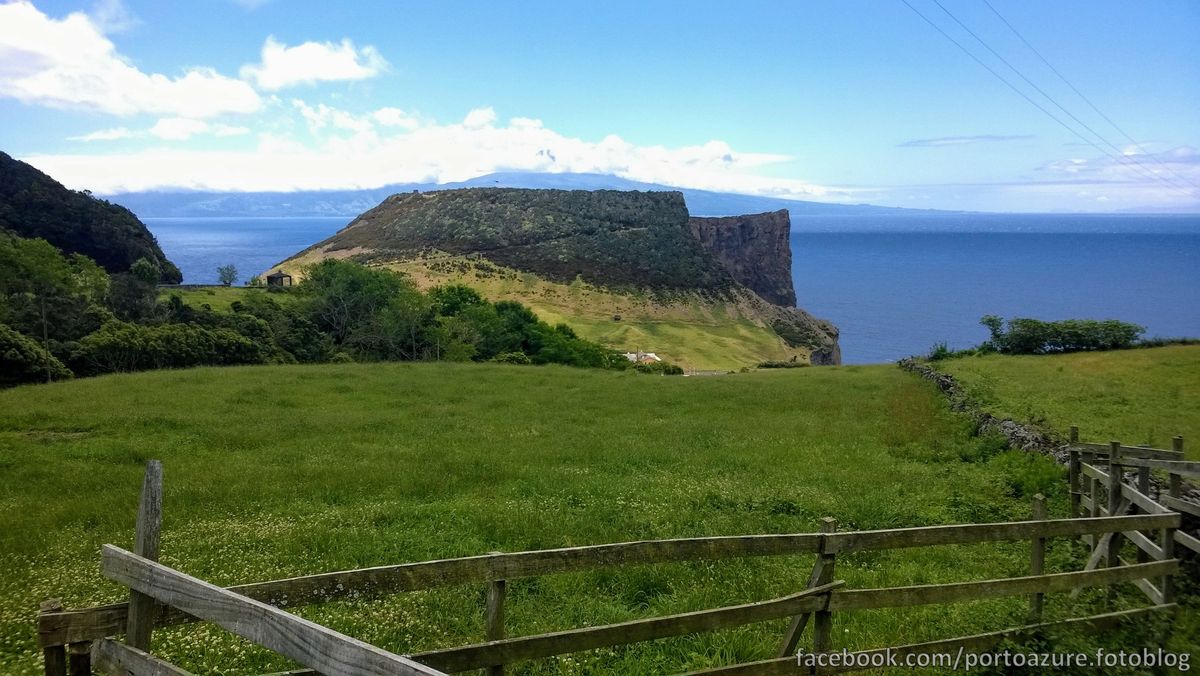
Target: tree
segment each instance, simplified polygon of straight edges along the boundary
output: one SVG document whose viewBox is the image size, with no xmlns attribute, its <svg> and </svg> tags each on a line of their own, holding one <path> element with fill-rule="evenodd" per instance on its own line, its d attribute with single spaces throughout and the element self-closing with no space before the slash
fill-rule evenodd
<svg viewBox="0 0 1200 676">
<path fill-rule="evenodd" d="M 152 285 L 156 284 L 160 281 L 161 271 L 159 267 L 155 262 L 143 257 L 138 259 L 130 268 L 130 274 L 145 283 Z"/>
<path fill-rule="evenodd" d="M 329 259 L 312 266 L 300 286 L 301 293 L 307 296 L 306 304 L 311 320 L 330 335 L 338 345 L 346 342 L 357 326 L 370 320 L 390 303 L 403 289 L 413 287 L 412 283 L 391 270 L 369 268 L 352 262 Z"/>
<path fill-rule="evenodd" d="M 126 321 L 143 321 L 151 318 L 155 315 L 157 308 L 157 290 L 156 286 L 133 274 L 116 274 L 111 276 L 108 304 L 117 317 Z"/>
<path fill-rule="evenodd" d="M 56 358 L 34 341 L 3 324 L 0 324 L 0 386 L 68 378 L 72 377 L 71 372 Z"/>
<path fill-rule="evenodd" d="M 108 284 L 107 274 L 88 258 L 79 254 L 68 258 L 46 240 L 24 238 L 0 233 L 0 319 L 14 329 L 38 340 L 46 352 L 54 353 L 62 341 L 73 341 L 98 327 L 102 322 L 106 313 L 99 305 Z M 46 378 L 51 379 L 52 373 L 47 369 Z"/>
<path fill-rule="evenodd" d="M 232 286 L 238 280 L 238 273 L 236 267 L 232 264 L 228 264 L 217 268 L 218 279 L 221 284 L 225 286 Z"/>
</svg>

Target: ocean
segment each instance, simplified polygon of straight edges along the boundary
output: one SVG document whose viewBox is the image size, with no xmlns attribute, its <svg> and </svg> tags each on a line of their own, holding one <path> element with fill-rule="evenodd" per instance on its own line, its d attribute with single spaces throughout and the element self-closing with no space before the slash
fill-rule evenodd
<svg viewBox="0 0 1200 676">
<path fill-rule="evenodd" d="M 978 319 L 992 313 L 1006 317 L 1119 319 L 1145 325 L 1147 336 L 1200 337 L 1200 216 L 944 214 L 792 216 L 793 274 L 799 306 L 838 325 L 845 364 L 885 362 L 925 352 L 941 341 L 956 349 L 976 345 L 988 336 Z M 185 283 L 215 283 L 217 266 L 234 263 L 244 280 L 344 227 L 350 218 L 240 218 L 144 219 L 168 255 L 183 271 Z"/>
</svg>

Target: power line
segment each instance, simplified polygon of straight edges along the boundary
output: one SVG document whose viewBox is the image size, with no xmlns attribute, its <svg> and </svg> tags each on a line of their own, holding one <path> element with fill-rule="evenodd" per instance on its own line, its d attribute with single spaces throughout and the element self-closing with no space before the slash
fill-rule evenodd
<svg viewBox="0 0 1200 676">
<path fill-rule="evenodd" d="M 1152 158 L 1156 163 L 1179 179 L 1196 187 L 1200 186 L 1177 172 L 1156 155 L 1147 152 L 1145 148 L 1094 103 L 1067 78 L 1002 15 L 996 9 L 988 0 L 982 0 L 992 13 L 1012 31 L 1014 35 L 1040 59 L 1043 63 L 1096 113 L 1124 137 L 1145 156 Z"/>
<path fill-rule="evenodd" d="M 1185 186 L 1177 184 L 1163 177 L 1156 174 L 1134 157 L 1126 156 L 1122 150 L 1062 105 L 1017 68 L 962 21 L 945 7 L 940 0 L 932 0 L 936 5 L 956 23 L 994 56 L 1031 87 L 1066 115 L 1114 151 L 1119 162 L 1123 161 L 1131 168 L 1139 169 L 1142 176 L 1153 180 L 1157 180 L 1174 188 L 1188 190 Z"/>
<path fill-rule="evenodd" d="M 1119 164 L 1120 160 L 1094 141 L 1088 138 L 1056 116 L 1022 90 L 1007 79 L 916 8 L 907 0 L 901 0 L 907 7 L 978 64 L 1044 114 L 1069 132 L 1111 159 Z M 1183 190 L 1170 184 L 1166 184 L 1177 190 Z"/>
</svg>

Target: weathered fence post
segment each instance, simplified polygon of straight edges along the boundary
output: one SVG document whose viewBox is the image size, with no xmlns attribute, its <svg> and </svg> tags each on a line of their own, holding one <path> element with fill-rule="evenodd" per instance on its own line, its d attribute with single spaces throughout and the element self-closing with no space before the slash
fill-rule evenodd
<svg viewBox="0 0 1200 676">
<path fill-rule="evenodd" d="M 1115 440 L 1110 442 L 1109 469 L 1107 492 L 1109 516 L 1118 516 L 1122 494 L 1122 467 L 1120 463 L 1121 443 Z M 1120 567 L 1121 536 L 1119 531 L 1114 531 L 1110 536 L 1106 557 L 1106 567 L 1111 568 Z M 1109 597 L 1114 599 L 1116 592 L 1116 584 L 1109 585 Z"/>
<path fill-rule="evenodd" d="M 66 676 L 67 663 L 65 646 L 59 645 L 55 646 L 48 646 L 43 649 L 44 671 L 45 676 Z M 63 611 L 63 605 L 61 599 L 50 599 L 41 603 L 39 607 L 39 614 Z"/>
<path fill-rule="evenodd" d="M 150 460 L 146 467 L 136 521 L 136 531 L 134 553 L 152 561 L 157 561 L 159 557 L 162 510 L 162 466 L 159 460 Z M 126 644 L 146 652 L 150 650 L 152 628 L 154 620 L 155 604 L 154 598 L 136 591 L 131 591 L 128 613 L 126 636 Z"/>
<path fill-rule="evenodd" d="M 1080 464 L 1080 454 L 1078 450 L 1072 448 L 1069 452 L 1069 493 L 1070 491 L 1069 514 L 1070 518 L 1075 518 L 1081 515 Z"/>
<path fill-rule="evenodd" d="M 70 643 L 67 650 L 68 656 L 68 672 L 69 676 L 91 676 L 92 672 L 90 655 L 91 645 L 90 641 Z"/>
<path fill-rule="evenodd" d="M 825 595 L 825 609 L 816 612 L 814 618 L 814 635 L 813 648 L 814 652 L 825 652 L 830 650 L 832 646 L 832 613 L 828 609 L 829 601 L 832 595 Z M 836 560 L 836 554 L 822 552 L 821 556 L 824 563 L 822 570 L 822 580 L 819 584 L 827 584 L 833 580 Z M 837 520 L 831 517 L 824 517 L 821 526 L 822 533 L 829 534 L 837 531 Z"/>
<path fill-rule="evenodd" d="M 1046 541 L 1045 537 L 1034 537 L 1031 542 L 1031 561 L 1030 574 L 1035 576 L 1043 574 Z M 1035 593 L 1030 598 L 1030 611 L 1029 615 L 1031 623 L 1037 623 L 1041 621 L 1044 603 L 1044 593 Z M 1032 508 L 1032 519 L 1038 521 L 1047 520 L 1047 513 L 1046 498 L 1039 492 L 1033 497 Z"/>
<path fill-rule="evenodd" d="M 1150 468 L 1145 466 L 1138 466 L 1137 487 L 1138 492 L 1149 497 L 1150 491 Z M 1150 561 L 1150 555 L 1139 545 L 1136 549 L 1136 559 L 1137 563 L 1146 563 Z M 1152 513 L 1139 508 L 1134 505 L 1132 509 L 1132 513 Z M 1147 535 L 1144 531 L 1142 534 Z"/>
<path fill-rule="evenodd" d="M 835 560 L 835 555 L 831 553 L 827 554 L 827 545 L 826 538 L 822 537 L 817 550 L 817 557 L 808 584 L 808 588 L 818 587 L 833 582 L 833 567 Z M 812 616 L 812 613 L 803 613 L 793 618 L 777 653 L 777 657 L 787 657 L 795 654 L 802 634 Z M 822 534 L 836 533 L 836 520 L 827 517 L 821 521 Z"/>
<path fill-rule="evenodd" d="M 1160 545 L 1162 552 L 1162 560 L 1169 560 L 1175 558 L 1174 550 L 1176 528 L 1164 528 L 1160 530 Z M 1162 603 L 1167 604 L 1174 603 L 1175 599 L 1174 583 L 1173 576 L 1169 574 L 1163 576 L 1161 580 L 1160 587 L 1162 598 Z"/>
<path fill-rule="evenodd" d="M 1175 528 L 1165 528 L 1160 531 L 1160 545 L 1163 555 L 1163 560 L 1174 558 Z M 1161 584 L 1163 603 L 1172 603 L 1174 599 L 1174 588 L 1173 577 L 1168 575 L 1163 577 Z M 1177 500 L 1182 497 L 1181 475 L 1177 473 L 1170 473 L 1168 491 L 1170 496 Z M 1183 440 L 1180 435 L 1173 438 L 1173 450 L 1182 452 Z"/>
<path fill-rule="evenodd" d="M 1080 452 L 1073 446 L 1078 443 L 1079 435 L 1079 429 L 1077 425 L 1071 425 L 1069 436 L 1069 472 L 1070 510 L 1069 514 L 1070 518 L 1075 518 L 1080 515 L 1081 498 L 1080 493 Z"/>
<path fill-rule="evenodd" d="M 485 623 L 485 637 L 487 641 L 494 641 L 504 639 L 506 634 L 505 628 L 504 607 L 506 592 L 506 580 L 491 580 L 489 585 L 486 602 Z M 488 667 L 486 674 L 490 676 L 502 676 L 504 672 L 504 665 L 493 665 Z M 499 554 L 499 552 L 492 552 L 492 554 Z"/>
<path fill-rule="evenodd" d="M 1101 512 L 1100 495 L 1101 484 L 1100 480 L 1093 476 L 1088 475 L 1088 484 L 1090 496 L 1090 507 L 1088 516 L 1095 518 L 1099 517 Z M 1102 536 L 1098 534 L 1090 534 L 1086 537 L 1090 547 L 1094 549 L 1099 546 Z M 1100 463 L 1096 459 L 1097 455 L 1093 454 L 1090 464 L 1094 467 L 1098 467 Z"/>
<path fill-rule="evenodd" d="M 1182 436 L 1176 435 L 1172 440 L 1172 449 L 1179 453 L 1183 453 L 1184 440 Z"/>
</svg>

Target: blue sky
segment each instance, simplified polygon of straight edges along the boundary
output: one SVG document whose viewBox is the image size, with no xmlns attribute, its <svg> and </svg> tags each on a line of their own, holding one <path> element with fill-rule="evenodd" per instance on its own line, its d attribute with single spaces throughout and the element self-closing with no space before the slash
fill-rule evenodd
<svg viewBox="0 0 1200 676">
<path fill-rule="evenodd" d="M 1051 3 L 989 0 L 994 8 L 1121 129 L 1114 128 L 1040 61 L 982 0 L 905 0 L 717 3 L 551 2 L 320 3 L 279 0 L 200 0 L 186 3 L 97 1 L 0 4 L 0 149 L 31 162 L 71 186 L 103 192 L 174 187 L 244 190 L 373 187 L 394 182 L 459 180 L 498 170 L 595 171 L 673 185 L 827 201 L 998 211 L 1114 210 L 1148 208 L 1200 211 L 1200 5 L 1190 0 L 1141 3 L 1072 0 Z M 1087 144 L 1003 84 L 922 19 L 913 7 L 1102 150 Z M 1103 139 L 1097 139 L 1027 84 L 958 25 L 952 14 Z"/>
</svg>

